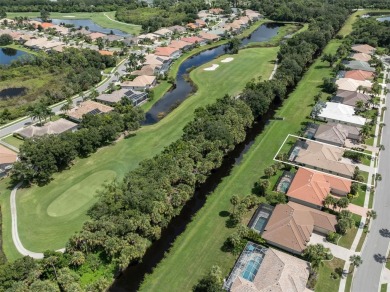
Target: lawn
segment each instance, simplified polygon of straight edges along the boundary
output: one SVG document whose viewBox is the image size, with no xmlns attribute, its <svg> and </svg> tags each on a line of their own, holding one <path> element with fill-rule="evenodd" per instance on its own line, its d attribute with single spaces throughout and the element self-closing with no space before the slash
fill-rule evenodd
<svg viewBox="0 0 390 292">
<path fill-rule="evenodd" d="M 366 192 L 366 185 L 362 184 L 359 184 L 358 192 L 358 196 L 357 197 L 352 199 L 350 203 L 363 207 L 364 205 L 365 198 Z"/>
<path fill-rule="evenodd" d="M 11 135 L 12 136 L 9 136 L 0 140 L 4 141 L 6 143 L 10 144 L 10 145 L 15 147 L 18 148 L 24 143 L 24 140 L 18 138 Z"/>
<path fill-rule="evenodd" d="M 353 268 L 354 267 L 350 266 L 347 277 L 346 282 L 345 288 L 345 292 L 350 292 L 351 290 L 352 281 L 353 277 Z"/>
<path fill-rule="evenodd" d="M 388 285 L 386 282 L 385 284 L 381 284 L 381 290 L 380 291 L 382 292 L 386 292 L 388 287 Z"/>
<path fill-rule="evenodd" d="M 367 237 L 368 229 L 367 227 L 364 227 L 362 235 L 359 240 L 358 244 L 355 251 L 357 252 L 361 252 L 361 250 L 362 250 L 365 239 Z"/>
<path fill-rule="evenodd" d="M 99 25 L 105 28 L 113 29 L 117 29 L 125 32 L 131 34 L 136 35 L 140 34 L 141 30 L 141 26 L 133 24 L 129 24 L 121 22 L 115 20 L 115 10 L 110 12 L 95 12 L 91 13 L 85 12 L 60 13 L 52 12 L 50 14 L 50 18 L 57 19 L 90 19 Z M 38 12 L 18 12 L 14 13 L 8 12 L 7 15 L 8 18 L 13 18 L 17 16 L 22 16 L 31 18 L 35 18 L 39 17 L 40 13 Z M 75 17 L 68 17 L 73 16 Z"/>
<path fill-rule="evenodd" d="M 323 266 L 321 266 L 319 270 L 319 274 L 316 287 L 315 286 L 315 291 L 318 292 L 325 292 L 338 291 L 339 284 L 340 282 L 340 278 L 336 279 L 336 280 L 331 278 L 331 274 L 333 271 L 334 273 L 337 268 L 341 268 L 342 269 L 344 267 L 345 261 L 337 258 L 334 258 L 330 261 L 326 261 Z"/>
<path fill-rule="evenodd" d="M 260 48 L 241 50 L 232 63 L 220 63 L 227 56 L 222 56 L 211 63 L 219 62 L 220 67 L 215 71 L 204 71 L 203 68 L 211 65 L 206 64 L 192 71 L 190 76 L 199 87 L 197 93 L 187 99 L 177 108 L 157 124 L 141 128 L 134 137 L 120 141 L 116 145 L 103 148 L 88 158 L 76 160 L 72 168 L 56 175 L 51 183 L 43 187 L 36 187 L 20 190 L 17 195 L 18 217 L 18 224 L 21 240 L 26 248 L 38 252 L 47 249 L 57 249 L 63 247 L 67 240 L 75 231 L 79 230 L 86 219 L 85 211 L 96 201 L 96 197 L 91 197 L 102 185 L 105 181 L 115 176 L 119 179 L 123 177 L 125 173 L 137 167 L 140 161 L 153 156 L 161 152 L 163 148 L 179 138 L 182 133 L 182 129 L 193 117 L 194 110 L 199 107 L 214 103 L 216 99 L 228 94 L 234 95 L 240 92 L 248 81 L 259 76 L 269 77 L 273 68 L 273 61 L 276 57 L 278 48 Z M 10 238 L 9 200 L 7 191 L 2 198 L 2 206 L 4 203 L 4 221 L 9 223 L 5 228 L 5 237 Z M 5 250 L 9 258 L 14 259 L 13 246 L 9 245 L 11 241 L 5 241 Z"/>
<path fill-rule="evenodd" d="M 243 196 L 251 193 L 252 186 L 263 174 L 264 169 L 273 163 L 273 157 L 284 140 L 289 133 L 295 133 L 300 129 L 305 118 L 311 111 L 311 106 L 314 96 L 320 91 L 323 77 L 332 75 L 332 69 L 318 59 L 307 72 L 295 90 L 276 113 L 276 116 L 284 117 L 284 120 L 272 120 L 257 138 L 239 165 L 235 166 L 228 177 L 225 177 L 213 193 L 209 195 L 204 206 L 195 216 L 184 232 L 176 240 L 171 250 L 163 261 L 157 266 L 152 274 L 148 276 L 141 287 L 142 291 L 189 291 L 199 279 L 203 275 L 215 264 L 220 266 L 225 278 L 237 259 L 232 254 L 221 251 L 224 241 L 234 231 L 226 227 L 226 218 L 220 215 L 231 209 L 230 197 L 234 194 Z M 325 53 L 334 53 L 341 42 L 333 41 L 325 48 Z"/>
<path fill-rule="evenodd" d="M 346 234 L 341 237 L 338 242 L 338 245 L 344 247 L 348 249 L 350 249 L 357 233 L 359 225 L 360 225 L 361 218 L 362 217 L 356 214 L 353 214 L 352 216 L 355 221 L 355 226 L 354 226 L 349 230 L 348 230 Z"/>
</svg>

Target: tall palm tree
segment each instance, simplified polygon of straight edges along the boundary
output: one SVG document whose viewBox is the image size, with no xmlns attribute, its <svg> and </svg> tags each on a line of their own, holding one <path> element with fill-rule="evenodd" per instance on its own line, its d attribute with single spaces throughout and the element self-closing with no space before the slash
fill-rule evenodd
<svg viewBox="0 0 390 292">
<path fill-rule="evenodd" d="M 69 112 L 73 107 L 73 102 L 69 97 L 66 101 L 66 102 L 61 108 L 61 112 L 62 110 L 65 114 Z"/>
<path fill-rule="evenodd" d="M 366 224 L 364 225 L 368 226 L 372 218 L 374 221 L 377 217 L 377 214 L 375 210 L 368 210 L 366 214 L 367 217 Z"/>
<path fill-rule="evenodd" d="M 358 255 L 354 255 L 350 256 L 350 259 L 349 259 L 352 266 L 352 271 L 349 273 L 353 273 L 353 272 L 355 268 L 356 267 L 360 266 L 363 262 L 360 256 Z"/>
</svg>

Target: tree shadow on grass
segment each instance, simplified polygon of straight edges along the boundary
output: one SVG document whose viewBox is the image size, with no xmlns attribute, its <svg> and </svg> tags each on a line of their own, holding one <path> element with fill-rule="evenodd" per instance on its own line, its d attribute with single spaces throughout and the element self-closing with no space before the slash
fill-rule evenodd
<svg viewBox="0 0 390 292">
<path fill-rule="evenodd" d="M 222 217 L 228 217 L 230 214 L 230 212 L 226 211 L 221 211 L 220 213 L 219 211 L 219 216 Z"/>
</svg>

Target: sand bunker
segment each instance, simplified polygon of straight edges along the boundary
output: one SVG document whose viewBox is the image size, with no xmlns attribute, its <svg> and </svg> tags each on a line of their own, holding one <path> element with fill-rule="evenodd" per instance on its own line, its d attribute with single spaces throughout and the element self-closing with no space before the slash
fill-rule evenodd
<svg viewBox="0 0 390 292">
<path fill-rule="evenodd" d="M 223 63 L 227 63 L 230 62 L 234 60 L 235 59 L 231 57 L 227 57 L 229 58 L 224 58 L 226 59 L 220 61 Z"/>
<path fill-rule="evenodd" d="M 212 71 L 216 70 L 219 66 L 218 64 L 214 64 L 210 67 L 206 68 L 203 69 L 206 71 Z"/>
<path fill-rule="evenodd" d="M 66 15 L 68 16 L 64 16 L 62 17 L 69 18 L 74 18 L 76 16 L 70 15 Z"/>
</svg>

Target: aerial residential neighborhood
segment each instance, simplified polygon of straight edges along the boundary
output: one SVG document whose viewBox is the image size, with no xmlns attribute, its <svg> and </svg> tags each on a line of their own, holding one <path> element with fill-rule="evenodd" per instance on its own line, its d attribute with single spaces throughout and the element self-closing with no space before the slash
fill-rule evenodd
<svg viewBox="0 0 390 292">
<path fill-rule="evenodd" d="M 82 1 L 21 0 L 0 2 L 0 291 L 183 291 L 206 292 L 228 291 L 365 292 L 390 291 L 390 185 L 390 142 L 388 104 L 390 89 L 390 3 L 372 0 L 309 1 L 152 0 Z"/>
</svg>

